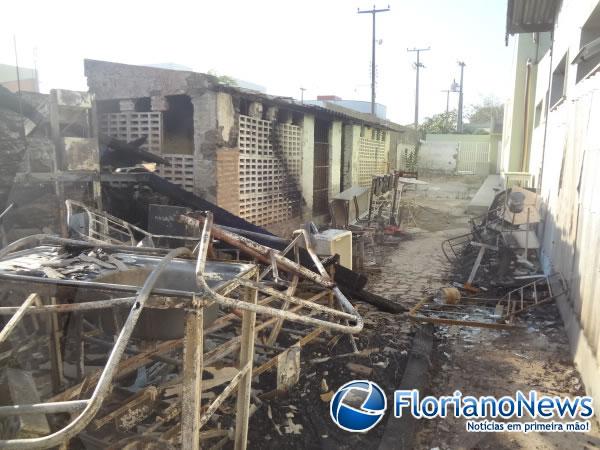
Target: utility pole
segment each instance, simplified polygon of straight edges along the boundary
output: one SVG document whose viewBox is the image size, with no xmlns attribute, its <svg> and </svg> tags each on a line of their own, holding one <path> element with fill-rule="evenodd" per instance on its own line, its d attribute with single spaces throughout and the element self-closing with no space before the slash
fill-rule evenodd
<svg viewBox="0 0 600 450">
<path fill-rule="evenodd" d="M 463 77 L 464 73 L 464 68 L 466 64 L 462 61 L 459 61 L 458 64 L 461 69 L 460 77 L 459 96 L 458 110 L 457 125 L 457 132 L 462 134 L 463 130 L 463 97 L 464 91 L 463 87 L 464 79 Z"/>
<path fill-rule="evenodd" d="M 374 4 L 372 10 L 362 10 L 358 9 L 358 14 L 365 14 L 367 13 L 372 14 L 372 44 L 371 85 L 371 114 L 375 116 L 375 100 L 376 96 L 375 91 L 375 73 L 376 67 L 375 63 L 376 35 L 376 14 L 378 13 L 390 11 L 389 4 L 386 9 L 377 9 Z"/>
<path fill-rule="evenodd" d="M 414 124 L 415 130 L 417 137 L 417 147 L 419 142 L 418 132 L 419 118 L 419 79 L 420 69 L 425 67 L 420 61 L 420 52 L 425 51 L 429 51 L 430 47 L 425 48 L 419 48 L 407 49 L 408 52 L 417 52 L 417 59 L 415 63 L 416 73 L 416 81 L 415 104 L 415 113 Z"/>
<path fill-rule="evenodd" d="M 304 101 L 304 91 L 308 90 L 307 89 L 302 87 L 300 87 L 301 93 L 301 102 L 303 105 Z"/>
<path fill-rule="evenodd" d="M 441 90 L 441 92 L 445 92 L 446 94 L 446 114 L 450 113 L 449 112 L 449 96 L 450 92 L 453 92 L 449 89 L 447 90 Z"/>
</svg>

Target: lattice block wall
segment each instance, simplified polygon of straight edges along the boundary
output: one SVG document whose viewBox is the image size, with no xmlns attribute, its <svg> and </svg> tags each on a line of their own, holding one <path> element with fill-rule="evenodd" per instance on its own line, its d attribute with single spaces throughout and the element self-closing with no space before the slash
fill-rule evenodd
<svg viewBox="0 0 600 450">
<path fill-rule="evenodd" d="M 387 161 L 388 157 L 384 141 L 369 139 L 362 136 L 359 140 L 359 144 L 358 167 L 356 168 L 358 172 L 358 185 L 365 187 L 371 187 L 372 177 L 375 175 L 384 175 L 387 171 Z"/>
<path fill-rule="evenodd" d="M 239 122 L 239 142 L 240 154 L 239 169 L 240 216 L 257 225 L 265 225 L 283 222 L 299 214 L 301 198 L 298 188 L 302 170 L 301 127 L 289 124 L 277 124 L 274 128 L 271 122 L 241 115 Z"/>
<path fill-rule="evenodd" d="M 193 193 L 194 183 L 194 155 L 170 154 L 162 154 L 163 130 L 163 113 L 159 111 L 147 112 L 131 112 L 108 113 L 101 115 L 101 129 L 103 133 L 128 142 L 147 135 L 146 143 L 141 148 L 160 155 L 171 163 L 170 167 L 159 165 L 157 169 L 157 174 Z"/>
<path fill-rule="evenodd" d="M 118 139 L 129 141 L 137 139 L 143 136 L 147 136 L 147 140 L 145 144 L 140 147 L 146 150 L 158 154 L 162 153 L 163 131 L 163 119 L 162 112 L 158 111 L 148 112 L 131 112 L 108 113 L 102 114 L 100 126 L 102 132 Z"/>
<path fill-rule="evenodd" d="M 182 187 L 188 191 L 193 193 L 194 185 L 194 158 L 192 155 L 172 154 L 163 154 L 162 157 L 170 162 L 172 166 L 157 165 L 157 173 L 161 176 L 169 181 Z"/>
</svg>

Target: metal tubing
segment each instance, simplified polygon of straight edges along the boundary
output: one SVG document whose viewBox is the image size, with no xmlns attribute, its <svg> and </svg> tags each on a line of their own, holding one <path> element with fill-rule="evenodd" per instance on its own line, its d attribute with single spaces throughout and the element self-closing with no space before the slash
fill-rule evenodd
<svg viewBox="0 0 600 450">
<path fill-rule="evenodd" d="M 14 207 L 14 203 L 12 203 L 1 213 L 0 214 L 0 222 L 8 212 Z"/>
<path fill-rule="evenodd" d="M 249 239 L 224 230 L 217 226 L 215 226 L 210 229 L 214 237 L 226 243 L 242 250 L 266 264 L 271 264 L 270 252 L 273 252 L 275 260 L 281 269 L 298 274 L 326 288 L 333 288 L 336 284 L 328 280 L 306 268 L 300 264 L 292 262 L 284 256 L 278 251 L 257 243 Z M 208 219 L 181 215 L 179 221 L 193 227 L 197 227 Z M 199 246 L 203 243 L 201 240 Z"/>
<path fill-rule="evenodd" d="M 148 254 L 166 255 L 169 249 L 142 247 L 135 247 L 131 246 L 110 244 L 99 242 L 94 242 L 65 238 L 48 234 L 36 234 L 19 239 L 13 242 L 4 248 L 0 250 L 0 259 L 13 252 L 27 247 L 33 245 L 39 245 L 43 243 L 47 243 L 87 248 L 92 247 L 106 250 L 125 251 Z"/>
<path fill-rule="evenodd" d="M 39 298 L 37 293 L 31 293 L 28 297 L 6 324 L 0 333 L 0 345 L 4 342 L 8 336 L 12 331 L 19 323 L 24 316 L 28 307 L 35 301 Z"/>
<path fill-rule="evenodd" d="M 120 298 L 94 301 L 79 303 L 30 306 L 24 309 L 24 314 L 38 314 L 61 313 L 104 309 L 108 309 L 117 306 L 124 306 L 134 304 L 136 297 L 126 297 Z M 17 313 L 25 304 L 20 307 L 0 307 L 0 315 L 9 315 Z M 0 343 L 3 341 L 0 337 Z"/>
<path fill-rule="evenodd" d="M 223 391 L 215 398 L 206 411 L 201 417 L 199 421 L 198 428 L 201 429 L 208 421 L 225 400 L 230 396 L 233 391 L 237 389 L 240 379 L 244 376 L 251 370 L 252 366 L 251 362 L 245 365 L 230 381 Z"/>
<path fill-rule="evenodd" d="M 72 400 L 73 401 L 39 403 L 33 404 L 26 404 L 6 406 L 0 406 L 0 417 L 21 415 L 67 413 L 71 413 L 79 411 L 87 406 L 90 400 Z"/>
<path fill-rule="evenodd" d="M 191 255 L 191 250 L 184 248 L 179 248 L 171 251 L 165 256 L 149 275 L 139 292 L 136 300 L 109 356 L 108 360 L 91 397 L 82 412 L 70 423 L 62 429 L 47 436 L 36 438 L 0 440 L 0 447 L 12 449 L 34 449 L 54 447 L 60 445 L 69 440 L 82 431 L 95 416 L 109 392 L 112 380 L 130 337 L 156 282 L 163 271 L 172 259 L 181 255 Z"/>
<path fill-rule="evenodd" d="M 256 304 L 240 301 L 225 297 L 212 290 L 208 285 L 203 276 L 210 239 L 212 224 L 212 214 L 207 212 L 207 216 L 204 222 L 201 237 L 198 248 L 198 259 L 196 269 L 196 277 L 198 286 L 204 291 L 204 295 L 209 299 L 225 306 L 261 313 L 283 318 L 289 320 L 312 325 L 321 326 L 346 333 L 356 333 L 361 331 L 363 327 L 363 321 L 361 316 L 356 312 L 351 319 L 357 322 L 354 326 L 344 325 L 297 314 L 291 312 Z M 263 291 L 262 286 L 259 290 Z"/>
<path fill-rule="evenodd" d="M 304 235 L 306 249 L 322 277 L 326 279 L 326 280 L 330 280 L 330 276 L 322 264 L 320 260 L 312 247 L 311 242 L 305 230 L 301 229 L 294 232 Z M 344 310 L 349 313 L 359 317 L 362 324 L 362 319 L 353 306 L 347 299 L 336 285 L 335 287 L 334 285 L 333 290 L 335 296 Z"/>
<path fill-rule="evenodd" d="M 0 273 L 0 280 L 12 281 L 14 282 L 58 286 L 78 288 L 83 288 L 110 293 L 114 292 L 125 293 L 135 293 L 139 290 L 139 286 L 96 282 L 90 281 L 42 278 L 34 276 L 10 274 Z M 192 291 L 181 291 L 170 289 L 165 289 L 159 288 L 152 291 L 152 295 L 156 296 L 171 297 L 179 297 L 191 301 L 194 295 Z"/>
<path fill-rule="evenodd" d="M 284 292 L 278 291 L 272 288 L 262 286 L 258 283 L 248 280 L 239 280 L 240 285 L 257 289 L 264 293 L 276 298 L 296 304 L 315 311 L 336 316 L 340 318 L 344 318 L 352 320 L 357 319 L 354 315 L 347 313 L 316 303 L 307 301 L 303 299 L 285 294 Z"/>
</svg>

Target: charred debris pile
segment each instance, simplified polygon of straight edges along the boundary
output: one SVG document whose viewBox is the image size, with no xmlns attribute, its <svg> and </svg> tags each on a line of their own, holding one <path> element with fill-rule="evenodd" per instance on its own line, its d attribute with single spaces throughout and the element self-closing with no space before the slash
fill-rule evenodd
<svg viewBox="0 0 600 450">
<path fill-rule="evenodd" d="M 183 227 L 184 234 L 155 234 L 77 201 L 66 200 L 68 238 L 39 234 L 22 238 L 0 250 L 1 313 L 5 325 L 0 333 L 0 363 L 2 367 L 1 446 L 8 448 L 45 448 L 72 443 L 88 448 L 199 448 L 199 444 L 217 449 L 233 441 L 238 449 L 246 446 L 251 417 L 263 408 L 262 416 L 271 414 L 268 401 L 296 390 L 303 367 L 324 363 L 342 366 L 351 376 L 364 376 L 374 368 L 363 364 L 365 357 L 383 370 L 400 370 L 400 351 L 375 340 L 361 340 L 365 311 L 369 313 L 369 327 L 376 327 L 372 307 L 352 304 L 345 293 L 360 291 L 365 284 L 362 277 L 339 265 L 334 257 L 322 260 L 314 253 L 312 234 L 300 229 L 285 243 L 270 234 L 214 224 L 212 212 L 196 212 L 181 207 L 171 210 L 172 226 Z M 299 434 L 303 427 L 289 417 L 278 427 L 281 434 Z M 321 352 L 307 362 L 300 358 L 301 348 L 311 343 L 320 344 Z M 326 402 L 332 393 L 326 381 L 319 380 L 319 402 Z"/>
<path fill-rule="evenodd" d="M 568 292 L 568 286 L 560 273 L 545 273 L 542 267 L 540 256 L 541 249 L 536 230 L 541 221 L 539 214 L 539 196 L 532 191 L 515 186 L 497 194 L 486 214 L 470 219 L 471 232 L 448 239 L 442 243 L 442 251 L 451 265 L 451 285 L 441 289 L 438 293 L 419 302 L 409 313 L 410 318 L 417 321 L 441 324 L 509 329 L 518 326 L 518 317 L 541 305 L 551 302 Z"/>
</svg>

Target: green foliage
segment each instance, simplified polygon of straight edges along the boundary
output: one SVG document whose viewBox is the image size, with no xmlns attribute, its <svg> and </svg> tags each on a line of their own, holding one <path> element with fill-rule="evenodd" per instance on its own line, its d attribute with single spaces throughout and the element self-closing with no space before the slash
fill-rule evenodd
<svg viewBox="0 0 600 450">
<path fill-rule="evenodd" d="M 418 152 L 415 150 L 410 151 L 405 148 L 402 156 L 402 160 L 403 166 L 406 171 L 414 172 L 417 170 L 418 162 Z"/>
<path fill-rule="evenodd" d="M 216 71 L 212 69 L 208 71 L 208 74 L 213 76 L 216 77 L 219 84 L 230 86 L 237 86 L 237 83 L 235 79 L 229 76 L 225 75 L 218 75 Z"/>
<path fill-rule="evenodd" d="M 420 125 L 419 130 L 422 135 L 426 135 L 427 133 L 434 134 L 441 134 L 454 133 L 456 129 L 457 112 L 454 110 L 452 111 L 436 114 L 430 117 L 426 118 L 424 122 Z"/>
<path fill-rule="evenodd" d="M 478 105 L 471 105 L 468 109 L 466 116 L 470 123 L 479 124 L 489 124 L 492 120 L 496 123 L 502 123 L 504 108 L 502 104 L 494 97 L 487 97 Z"/>
</svg>

